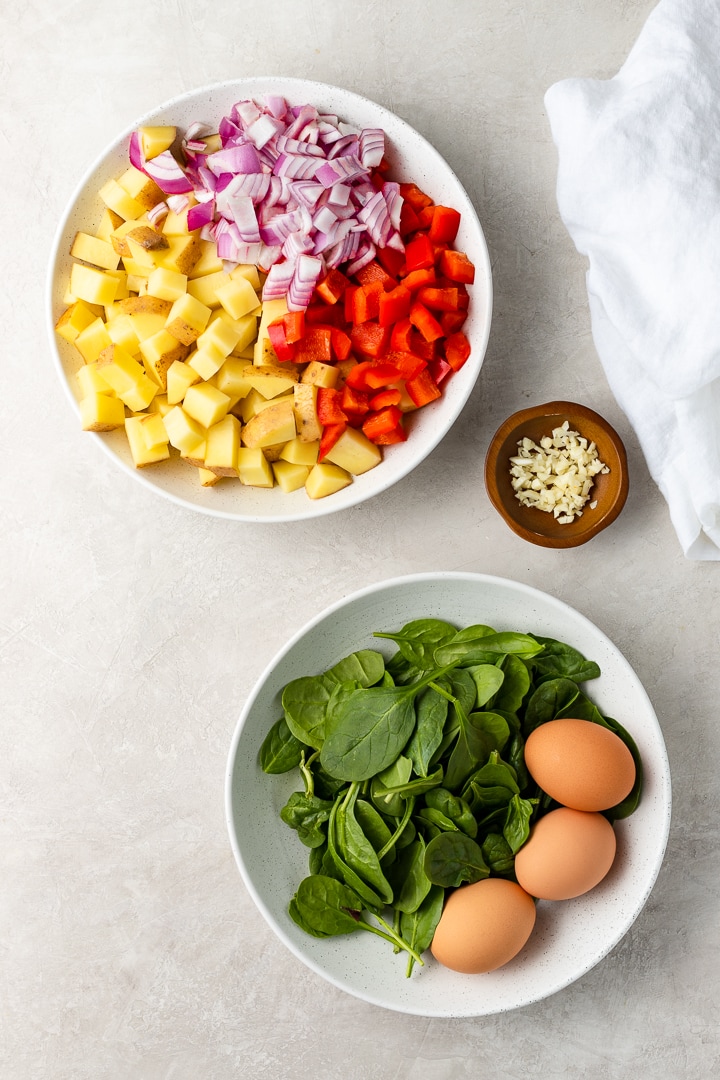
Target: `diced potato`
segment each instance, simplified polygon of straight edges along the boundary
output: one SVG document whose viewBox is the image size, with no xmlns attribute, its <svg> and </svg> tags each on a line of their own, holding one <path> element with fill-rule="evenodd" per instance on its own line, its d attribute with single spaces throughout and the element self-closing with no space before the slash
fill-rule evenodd
<svg viewBox="0 0 720 1080">
<path fill-rule="evenodd" d="M 137 128 L 143 155 L 147 159 L 153 158 L 171 147 L 176 138 L 177 130 L 174 126 L 147 125 Z"/>
<path fill-rule="evenodd" d="M 193 267 L 190 276 L 193 279 L 203 278 L 224 270 L 224 265 L 223 261 L 217 254 L 217 248 L 215 243 L 211 241 L 200 239 L 200 255 Z"/>
<path fill-rule="evenodd" d="M 154 379 L 163 390 L 167 390 L 167 372 L 170 366 L 177 360 L 184 360 L 188 354 L 189 347 L 180 342 L 166 330 L 162 329 L 151 337 L 145 339 L 140 342 L 140 351 L 146 369 L 150 377 Z"/>
<path fill-rule="evenodd" d="M 162 231 L 166 237 L 181 236 L 185 236 L 189 235 L 189 231 L 187 223 L 188 211 L 195 201 L 191 200 L 186 208 L 179 212 L 169 210 L 162 223 Z"/>
<path fill-rule="evenodd" d="M 200 377 L 206 380 L 211 379 L 225 362 L 225 353 L 212 343 L 208 342 L 201 348 L 196 349 L 189 357 L 188 364 Z"/>
<path fill-rule="evenodd" d="M 128 298 L 130 291 L 128 287 L 128 276 L 124 268 L 115 270 L 109 269 L 105 271 L 107 275 L 116 279 L 118 283 L 114 302 L 118 302 L 123 299 Z"/>
<path fill-rule="evenodd" d="M 153 295 L 145 295 L 141 296 L 132 296 L 119 301 L 120 310 L 130 315 L 151 314 L 162 316 L 163 320 L 163 325 L 172 307 L 172 301 L 168 299 L 163 299 Z"/>
<path fill-rule="evenodd" d="M 244 276 L 238 276 L 230 279 L 216 289 L 216 295 L 222 306 L 233 319 L 238 319 L 255 311 L 260 307 L 260 302 L 254 288 Z"/>
<path fill-rule="evenodd" d="M 79 403 L 79 407 L 82 427 L 84 431 L 100 432 L 113 430 L 122 426 L 125 422 L 125 411 L 123 403 L 119 398 L 100 392 L 91 392 L 82 398 Z"/>
<path fill-rule="evenodd" d="M 382 454 L 378 446 L 374 444 L 365 436 L 363 432 L 352 427 L 348 427 L 325 456 L 325 460 L 337 465 L 354 475 L 359 475 L 378 465 L 382 459 Z"/>
<path fill-rule="evenodd" d="M 314 384 L 319 387 L 328 388 L 335 388 L 338 382 L 339 374 L 337 368 L 333 365 L 326 364 L 319 361 L 312 361 L 307 364 L 301 376 L 301 382 Z"/>
<path fill-rule="evenodd" d="M 166 317 L 160 313 L 146 312 L 128 315 L 139 342 L 144 341 L 150 338 L 164 330 L 165 326 Z"/>
<path fill-rule="evenodd" d="M 98 359 L 98 369 L 102 377 L 128 407 L 135 412 L 143 411 L 150 403 L 157 392 L 157 386 L 148 378 L 140 364 L 129 354 L 118 345 L 111 345 L 102 352 Z"/>
<path fill-rule="evenodd" d="M 130 248 L 130 254 L 137 258 L 138 256 L 136 251 L 134 251 L 135 245 L 143 251 L 148 252 L 154 252 L 163 251 L 169 249 L 169 244 L 167 238 L 149 225 L 138 225 L 126 234 L 125 238 Z"/>
<path fill-rule="evenodd" d="M 125 220 L 134 220 L 140 217 L 145 210 L 138 200 L 132 197 L 116 180 L 112 179 L 105 184 L 99 191 L 99 195 L 106 207 Z"/>
<path fill-rule="evenodd" d="M 244 374 L 249 365 L 243 360 L 231 356 L 223 362 L 222 366 L 217 371 L 213 380 L 217 387 L 233 399 L 237 400 L 245 397 L 251 389 L 251 385 Z"/>
<path fill-rule="evenodd" d="M 147 210 L 164 201 L 166 197 L 154 180 L 133 166 L 129 166 L 126 170 L 118 179 L 118 183 L 142 206 Z"/>
<path fill-rule="evenodd" d="M 289 462 L 283 459 L 277 461 L 272 464 L 273 473 L 278 484 L 284 492 L 289 493 L 304 486 L 307 480 L 310 470 L 310 466 Z"/>
<path fill-rule="evenodd" d="M 257 486 L 270 488 L 274 486 L 274 477 L 271 465 L 267 460 L 260 448 L 241 447 L 238 451 L 237 462 L 238 477 L 243 484 L 250 486 Z"/>
<path fill-rule="evenodd" d="M 70 343 L 74 343 L 79 334 L 95 320 L 97 316 L 84 301 L 77 300 L 67 307 L 60 317 L 55 326 L 57 333 Z"/>
<path fill-rule="evenodd" d="M 108 321 L 106 325 L 108 335 L 113 343 L 120 345 L 127 351 L 133 355 L 138 352 L 140 343 L 131 316 L 122 312 Z"/>
<path fill-rule="evenodd" d="M 219 313 L 211 317 L 207 327 L 199 337 L 197 341 L 198 350 L 210 346 L 224 357 L 228 357 L 240 339 L 242 328 L 233 320 L 223 313 Z"/>
<path fill-rule="evenodd" d="M 294 408 L 298 435 L 301 441 L 311 443 L 318 441 L 322 433 L 322 429 L 317 416 L 317 398 L 318 388 L 316 384 L 299 382 L 294 386 Z"/>
<path fill-rule="evenodd" d="M 71 256 L 100 268 L 108 270 L 116 270 L 119 264 L 120 257 L 113 248 L 112 244 L 97 237 L 83 232 L 78 232 L 75 237 L 70 252 Z"/>
<path fill-rule="evenodd" d="M 97 360 L 102 352 L 113 344 L 104 321 L 98 317 L 80 332 L 73 342 L 87 364 Z"/>
<path fill-rule="evenodd" d="M 185 396 L 183 407 L 188 414 L 206 429 L 210 428 L 224 418 L 228 411 L 231 400 L 229 396 L 223 393 L 214 386 L 208 383 L 190 386 Z"/>
<path fill-rule="evenodd" d="M 236 343 L 232 350 L 232 355 L 237 356 L 242 356 L 252 363 L 254 356 L 254 345 L 257 335 L 257 330 L 258 320 L 256 315 L 252 313 L 233 321 L 238 334 L 238 338 Z"/>
<path fill-rule="evenodd" d="M 112 303 L 115 299 L 118 287 L 118 279 L 99 270 L 79 263 L 74 263 L 71 270 L 70 285 L 70 291 L 76 299 L 83 300 L 88 303 L 103 306 Z"/>
<path fill-rule="evenodd" d="M 311 466 L 316 463 L 319 449 L 319 442 L 305 442 L 299 436 L 289 441 L 282 449 L 280 456 L 282 459 L 292 464 Z"/>
<path fill-rule="evenodd" d="M 187 292 L 211 309 L 216 310 L 221 306 L 216 294 L 217 287 L 226 283 L 230 280 L 229 275 L 221 269 L 202 276 L 196 276 L 197 267 L 195 267 L 192 276 L 188 278 Z"/>
<path fill-rule="evenodd" d="M 156 265 L 188 276 L 201 256 L 200 236 L 195 232 L 184 236 L 168 237 L 168 250 L 155 252 Z"/>
<path fill-rule="evenodd" d="M 230 277 L 234 279 L 238 277 L 246 278 L 252 286 L 255 292 L 259 294 L 261 286 L 260 276 L 257 267 L 253 264 L 241 264 L 234 267 L 230 273 Z"/>
<path fill-rule="evenodd" d="M 255 389 L 266 399 L 273 398 L 294 388 L 298 383 L 298 374 L 297 369 L 294 365 L 288 364 L 281 366 L 276 364 L 259 367 L 254 365 L 248 365 L 245 376 L 251 387 Z"/>
<path fill-rule="evenodd" d="M 239 420 L 235 416 L 227 415 L 221 421 L 208 429 L 205 456 L 205 467 L 219 476 L 237 476 L 237 457 L 240 446 L 240 438 L 241 426 Z"/>
<path fill-rule="evenodd" d="M 181 406 L 174 406 L 164 415 L 163 419 L 170 443 L 186 458 L 197 454 L 202 460 L 201 464 L 204 465 L 204 460 L 206 433 L 202 426 L 189 416 Z"/>
<path fill-rule="evenodd" d="M 113 211 L 105 207 L 102 213 L 100 221 L 96 231 L 96 236 L 100 239 L 112 244 L 112 236 L 114 232 L 122 222 L 123 219 Z"/>
<path fill-rule="evenodd" d="M 186 293 L 187 289 L 187 276 L 179 271 L 157 266 L 148 276 L 148 293 L 152 296 L 173 302 Z"/>
<path fill-rule="evenodd" d="M 148 447 L 143 431 L 144 417 L 128 417 L 125 422 L 125 429 L 133 461 L 137 468 L 142 468 L 168 459 L 170 455 L 169 446 L 167 441 Z"/>
<path fill-rule="evenodd" d="M 91 363 L 82 365 L 78 370 L 76 376 L 78 383 L 80 387 L 81 397 L 88 397 L 93 394 L 103 393 L 112 396 L 116 396 L 109 385 L 102 377 L 99 371 L 97 361 Z"/>
<path fill-rule="evenodd" d="M 198 470 L 198 477 L 202 486 L 205 487 L 211 487 L 216 485 L 221 478 L 215 473 L 201 466 Z"/>
<path fill-rule="evenodd" d="M 166 326 L 168 332 L 185 346 L 193 343 L 205 329 L 211 315 L 211 309 L 189 294 L 186 293 L 175 301 L 168 315 Z"/>
<path fill-rule="evenodd" d="M 176 360 L 169 366 L 166 377 L 167 399 L 170 405 L 180 404 L 183 400 L 188 388 L 200 380 L 200 375 L 183 361 Z"/>
<path fill-rule="evenodd" d="M 243 430 L 242 436 L 244 445 L 251 448 L 263 448 L 286 442 L 295 437 L 296 432 L 293 406 L 290 401 L 282 401 L 272 405 L 258 413 L 248 422 Z"/>
<path fill-rule="evenodd" d="M 347 471 L 336 465 L 322 461 L 311 468 L 305 484 L 305 490 L 310 498 L 317 499 L 325 497 L 343 488 L 352 482 L 352 477 Z"/>
</svg>

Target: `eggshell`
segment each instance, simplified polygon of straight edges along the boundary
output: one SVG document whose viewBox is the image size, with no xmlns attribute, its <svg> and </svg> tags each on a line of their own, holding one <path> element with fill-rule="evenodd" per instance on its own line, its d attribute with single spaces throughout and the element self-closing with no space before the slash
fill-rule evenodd
<svg viewBox="0 0 720 1080">
<path fill-rule="evenodd" d="M 532 777 L 551 798 L 564 806 L 583 811 L 597 811 L 609 809 L 623 800 L 630 792 L 635 782 L 636 772 L 634 760 L 627 746 L 613 731 L 590 721 L 562 717 L 540 725 L 528 737 L 525 748 L 525 763 Z"/>
<path fill-rule="evenodd" d="M 476 974 L 495 970 L 510 961 L 525 945 L 535 924 L 535 905 L 533 899 L 515 882 L 499 878 L 487 878 L 475 883 L 458 887 L 447 899 L 431 945 L 431 953 L 444 966 L 458 972 Z"/>
<path fill-rule="evenodd" d="M 519 883 L 532 897 L 548 900 L 565 900 L 584 894 L 597 885 L 609 871 L 616 853 L 616 837 L 611 823 L 601 814 L 561 807 L 540 818 L 532 828 L 528 840 L 515 856 L 515 873 Z"/>
</svg>

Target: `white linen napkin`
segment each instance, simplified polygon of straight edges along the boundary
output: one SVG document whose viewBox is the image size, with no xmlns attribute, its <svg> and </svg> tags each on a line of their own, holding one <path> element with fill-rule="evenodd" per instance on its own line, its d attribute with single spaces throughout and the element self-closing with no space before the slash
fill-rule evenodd
<svg viewBox="0 0 720 1080">
<path fill-rule="evenodd" d="M 650 472 L 668 503 L 671 519 L 685 556 L 692 559 L 720 560 L 720 4 L 715 0 L 659 0 L 619 73 L 610 80 L 570 78 L 551 86 L 544 99 L 559 157 L 557 191 L 559 212 L 579 252 L 588 258 L 587 285 L 594 343 L 614 395 L 637 434 Z"/>
</svg>

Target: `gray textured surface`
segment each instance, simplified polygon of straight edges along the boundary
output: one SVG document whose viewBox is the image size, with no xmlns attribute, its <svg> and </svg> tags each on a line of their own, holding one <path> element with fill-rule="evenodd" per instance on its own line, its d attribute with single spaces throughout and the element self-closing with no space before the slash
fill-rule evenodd
<svg viewBox="0 0 720 1080">
<path fill-rule="evenodd" d="M 5 331 L 0 436 L 3 445 L 0 670 L 3 698 L 0 835 L 0 1068 L 7 1080 L 189 1080 L 246 1076 L 270 1080 L 306 1074 L 357 1080 L 453 1080 L 485 1073 L 497 1079 L 707 1077 L 718 1068 L 718 651 L 717 565 L 685 562 L 634 438 L 608 389 L 591 341 L 582 266 L 558 218 L 554 195 L 556 159 L 541 101 L 546 87 L 565 75 L 614 75 L 653 5 L 647 0 L 544 0 L 530 7 L 505 1 L 425 3 L 231 2 L 104 5 L 42 0 L 5 14 L 1 51 L 3 176 L 0 323 Z M 152 496 L 114 467 L 80 432 L 51 366 L 44 324 L 44 274 L 55 225 L 82 171 L 116 132 L 159 102 L 200 84 L 253 74 L 288 74 L 342 84 L 395 110 L 434 143 L 466 184 L 484 224 L 494 266 L 496 301 L 490 347 L 480 381 L 463 415 L 429 461 L 374 503 L 306 525 L 255 527 L 201 518 Z M 651 694 L 667 743 L 674 783 L 674 819 L 666 861 L 643 915 L 613 953 L 575 985 L 518 1013 L 480 1020 L 425 1020 L 386 1012 L 344 995 L 303 967 L 269 931 L 241 884 L 225 833 L 223 783 L 229 741 L 245 697 L 267 662 L 312 612 L 365 584 L 401 573 L 434 569 L 483 571 L 519 580 L 556 594 L 594 621 L 624 652 Z M 489 505 L 482 483 L 483 456 L 491 433 L 510 411 L 555 396 L 579 400 L 604 413 L 626 438 L 631 468 L 631 496 L 618 523 L 584 548 L 556 554 L 514 538 Z"/>
</svg>

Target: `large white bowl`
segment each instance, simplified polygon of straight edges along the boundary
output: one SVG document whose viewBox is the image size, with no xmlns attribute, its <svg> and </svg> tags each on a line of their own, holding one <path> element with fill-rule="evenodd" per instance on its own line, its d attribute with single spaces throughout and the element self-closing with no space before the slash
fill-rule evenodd
<svg viewBox="0 0 720 1080">
<path fill-rule="evenodd" d="M 244 707 L 230 750 L 226 782 L 226 810 L 231 843 L 244 883 L 270 926 L 293 953 L 310 968 L 341 989 L 368 1002 L 405 1013 L 444 1017 L 477 1016 L 510 1010 L 542 999 L 572 983 L 598 963 L 623 937 L 644 906 L 659 872 L 668 836 L 671 807 L 670 773 L 663 738 L 651 702 L 632 668 L 608 638 L 581 614 L 553 597 L 519 583 L 484 575 L 452 572 L 414 575 L 371 585 L 325 610 L 299 631 L 265 670 Z M 398 630 L 406 621 L 425 616 L 439 617 L 460 626 L 478 623 L 559 638 L 599 663 L 603 675 L 586 686 L 589 694 L 602 711 L 618 720 L 634 737 L 644 763 L 645 783 L 641 804 L 632 816 L 616 823 L 618 858 L 606 879 L 591 892 L 575 900 L 538 904 L 536 927 L 527 946 L 511 963 L 491 974 L 462 975 L 442 967 L 426 952 L 424 965 L 406 979 L 404 962 L 386 943 L 367 933 L 318 940 L 302 932 L 287 914 L 287 904 L 307 871 L 307 851 L 278 816 L 291 791 L 301 786 L 295 773 L 268 776 L 259 769 L 258 753 L 265 734 L 282 713 L 280 698 L 282 687 L 293 678 L 322 671 L 356 649 L 371 647 L 382 649 L 389 643 L 372 637 L 374 630 Z"/>
<path fill-rule="evenodd" d="M 201 488 L 192 469 L 178 459 L 139 471 L 134 467 L 123 431 L 85 435 L 103 448 L 126 472 L 155 492 L 198 512 L 245 521 L 290 521 L 314 517 L 351 507 L 381 492 L 406 476 L 432 451 L 454 423 L 474 387 L 485 356 L 491 323 L 492 285 L 490 262 L 483 232 L 474 207 L 456 175 L 432 145 L 404 121 L 376 103 L 341 88 L 301 79 L 274 77 L 256 77 L 220 83 L 181 95 L 139 119 L 111 143 L 81 180 L 59 225 L 52 252 L 48 282 L 47 311 L 49 337 L 58 372 L 73 406 L 78 411 L 78 388 L 74 373 L 83 361 L 79 352 L 57 336 L 53 328 L 61 312 L 71 270 L 70 247 L 77 231 L 92 231 L 103 210 L 97 191 L 108 179 L 118 176 L 128 165 L 128 137 L 140 124 L 169 124 L 184 128 L 194 121 L 216 124 L 237 101 L 270 93 L 280 94 L 293 104 L 310 103 L 355 125 L 384 128 L 393 179 L 415 182 L 437 202 L 453 206 L 463 215 L 455 247 L 466 252 L 477 268 L 465 330 L 473 351 L 467 363 L 445 383 L 443 396 L 410 417 L 408 441 L 385 449 L 383 462 L 334 495 L 316 501 L 308 498 L 303 489 L 286 495 L 277 487 L 271 490 L 244 487 L 237 483 L 222 483 L 213 488 Z"/>
</svg>

